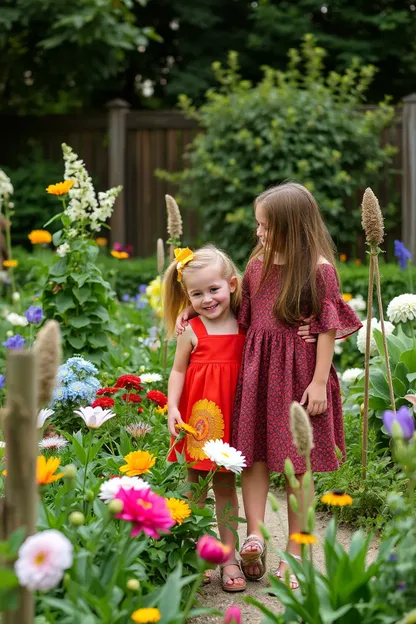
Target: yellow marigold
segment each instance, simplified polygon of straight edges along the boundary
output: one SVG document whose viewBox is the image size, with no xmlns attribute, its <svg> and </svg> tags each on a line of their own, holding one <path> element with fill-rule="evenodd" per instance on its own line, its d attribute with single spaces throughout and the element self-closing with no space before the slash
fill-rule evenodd
<svg viewBox="0 0 416 624">
<path fill-rule="evenodd" d="M 168 408 L 167 404 L 163 407 L 159 407 L 155 408 L 155 412 L 161 414 L 166 414 L 168 410 Z"/>
<path fill-rule="evenodd" d="M 191 515 L 191 509 L 188 503 L 182 500 L 173 498 L 168 498 L 166 501 L 167 506 L 171 514 L 173 520 L 178 524 L 182 524 L 185 519 Z"/>
<path fill-rule="evenodd" d="M 54 474 L 61 462 L 61 459 L 55 457 L 51 457 L 47 459 L 43 456 L 38 456 L 37 461 L 37 481 L 39 485 L 49 484 L 59 479 L 63 476 L 63 473 L 58 474 Z"/>
<path fill-rule="evenodd" d="M 9 259 L 11 260 L 4 260 L 3 262 L 3 266 L 6 268 L 14 268 L 18 266 L 18 261 L 13 259 Z"/>
<path fill-rule="evenodd" d="M 96 244 L 103 247 L 108 245 L 108 239 L 104 237 L 97 237 L 95 240 Z"/>
<path fill-rule="evenodd" d="M 120 252 L 113 250 L 110 252 L 112 256 L 118 259 L 125 259 L 129 258 L 129 254 L 127 252 L 123 251 Z"/>
<path fill-rule="evenodd" d="M 48 231 L 44 230 L 32 230 L 28 236 L 28 237 L 30 241 L 33 245 L 40 244 L 47 244 L 51 243 L 52 239 L 52 236 Z"/>
<path fill-rule="evenodd" d="M 335 490 L 328 492 L 321 497 L 321 502 L 333 506 L 340 506 L 352 505 L 353 501 L 352 497 L 341 490 Z"/>
<path fill-rule="evenodd" d="M 50 194 L 51 194 L 59 196 L 66 194 L 66 192 L 67 194 L 74 184 L 74 180 L 65 180 L 65 181 L 50 185 L 46 188 L 46 191 Z"/>
<path fill-rule="evenodd" d="M 317 537 L 307 532 L 301 532 L 297 533 L 294 533 L 290 535 L 290 540 L 291 540 L 299 544 L 306 545 L 311 545 L 316 543 L 317 541 Z"/>
<path fill-rule="evenodd" d="M 346 302 L 350 301 L 353 297 L 353 295 L 349 293 L 344 293 L 342 296 L 343 300 Z"/>
<path fill-rule="evenodd" d="M 128 463 L 120 467 L 120 471 L 128 476 L 137 476 L 145 473 L 149 471 L 151 467 L 155 464 L 156 458 L 147 451 L 138 450 L 130 453 L 123 458 Z"/>
<path fill-rule="evenodd" d="M 194 436 L 196 439 L 199 435 L 199 434 L 196 428 L 186 423 L 177 423 L 174 428 L 178 430 L 179 431 L 183 431 Z"/>
<path fill-rule="evenodd" d="M 161 614 L 158 608 L 142 608 L 132 612 L 131 619 L 135 622 L 139 624 L 150 624 L 159 622 L 161 618 Z"/>
</svg>

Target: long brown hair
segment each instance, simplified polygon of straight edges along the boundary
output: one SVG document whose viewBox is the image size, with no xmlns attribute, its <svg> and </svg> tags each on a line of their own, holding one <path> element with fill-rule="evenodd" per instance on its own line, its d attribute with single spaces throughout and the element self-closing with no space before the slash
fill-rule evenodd
<svg viewBox="0 0 416 624">
<path fill-rule="evenodd" d="M 318 290 L 317 279 L 317 268 L 322 258 L 335 266 L 335 249 L 334 244 L 324 223 L 316 200 L 307 188 L 297 183 L 287 182 L 269 189 L 260 194 L 255 201 L 254 210 L 261 205 L 265 212 L 267 221 L 267 231 L 265 245 L 258 244 L 251 255 L 250 260 L 263 255 L 263 268 L 259 289 L 272 274 L 276 253 L 283 259 L 283 277 L 280 290 L 274 305 L 274 313 L 277 319 L 292 324 L 298 323 L 305 314 L 319 315 L 321 308 L 321 296 Z"/>
<path fill-rule="evenodd" d="M 183 309 L 191 304 L 186 288 L 186 278 L 189 273 L 200 270 L 209 266 L 211 267 L 218 263 L 221 272 L 222 278 L 229 281 L 234 277 L 236 278 L 236 290 L 230 294 L 230 306 L 234 314 L 237 316 L 241 301 L 241 275 L 233 262 L 227 254 L 212 245 L 206 245 L 194 252 L 194 258 L 182 268 L 182 282 L 178 281 L 177 261 L 173 261 L 166 270 L 164 277 L 164 316 L 169 337 L 174 334 L 176 319 Z"/>
</svg>

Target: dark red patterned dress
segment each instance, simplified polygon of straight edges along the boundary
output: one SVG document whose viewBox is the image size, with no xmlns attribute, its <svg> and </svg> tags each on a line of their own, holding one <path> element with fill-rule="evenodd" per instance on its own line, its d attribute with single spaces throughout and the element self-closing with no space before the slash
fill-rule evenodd
<svg viewBox="0 0 416 624">
<path fill-rule="evenodd" d="M 258 291 L 262 269 L 262 260 L 252 260 L 246 268 L 243 283 L 243 300 L 238 323 L 248 329 L 237 390 L 233 421 L 233 445 L 245 455 L 248 467 L 255 462 L 266 462 L 270 471 L 284 472 L 284 460 L 288 457 L 292 460 L 296 473 L 301 474 L 306 470 L 304 458 L 299 456 L 293 443 L 289 423 L 289 409 L 293 400 L 299 401 L 314 375 L 317 343 L 306 343 L 297 333 L 298 327 L 291 327 L 278 321 L 273 314 L 273 307 L 279 288 L 283 265 L 274 265 L 274 272 Z M 326 414 L 311 417 L 315 447 L 311 455 L 312 470 L 316 472 L 337 470 L 339 464 L 334 448 L 338 446 L 345 458 L 345 449 L 340 389 L 336 370 L 332 364 L 327 385 L 328 408 Z M 361 322 L 353 310 L 342 299 L 335 270 L 331 264 L 319 264 L 317 277 L 318 287 L 323 294 L 322 311 L 318 318 L 312 321 L 310 329 L 312 334 L 324 333 L 336 328 L 336 338 L 343 338 L 361 328 Z"/>
</svg>

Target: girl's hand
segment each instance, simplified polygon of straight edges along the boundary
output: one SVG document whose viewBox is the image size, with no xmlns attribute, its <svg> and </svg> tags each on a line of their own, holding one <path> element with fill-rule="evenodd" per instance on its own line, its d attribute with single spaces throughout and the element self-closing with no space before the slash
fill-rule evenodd
<svg viewBox="0 0 416 624">
<path fill-rule="evenodd" d="M 317 341 L 316 336 L 311 335 L 310 332 L 310 322 L 312 321 L 313 317 L 314 316 L 310 316 L 302 321 L 303 323 L 299 328 L 297 334 L 306 342 L 310 343 L 314 343 Z"/>
<path fill-rule="evenodd" d="M 177 335 L 181 335 L 185 330 L 188 324 L 189 319 L 193 318 L 197 315 L 194 310 L 190 305 L 189 307 L 185 308 L 177 318 L 175 327 Z"/>
<path fill-rule="evenodd" d="M 327 409 L 327 399 L 326 384 L 320 382 L 312 381 L 303 394 L 300 404 L 305 407 L 307 413 L 311 416 L 316 416 L 324 413 Z"/>
<path fill-rule="evenodd" d="M 183 424 L 183 419 L 182 421 L 181 415 L 178 409 L 176 408 L 172 408 L 168 410 L 168 426 L 169 432 L 172 436 L 176 437 L 178 434 L 178 432 L 175 427 L 178 424 Z"/>
</svg>

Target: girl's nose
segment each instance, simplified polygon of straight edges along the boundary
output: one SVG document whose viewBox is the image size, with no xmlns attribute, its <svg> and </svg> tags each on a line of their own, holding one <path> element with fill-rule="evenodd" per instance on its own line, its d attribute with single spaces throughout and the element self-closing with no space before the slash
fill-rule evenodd
<svg viewBox="0 0 416 624">
<path fill-rule="evenodd" d="M 210 293 L 205 293 L 207 294 L 204 294 L 203 298 L 203 302 L 206 303 L 211 302 L 212 298 L 212 297 Z"/>
</svg>

